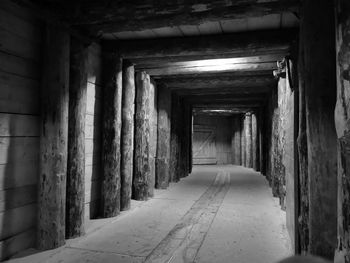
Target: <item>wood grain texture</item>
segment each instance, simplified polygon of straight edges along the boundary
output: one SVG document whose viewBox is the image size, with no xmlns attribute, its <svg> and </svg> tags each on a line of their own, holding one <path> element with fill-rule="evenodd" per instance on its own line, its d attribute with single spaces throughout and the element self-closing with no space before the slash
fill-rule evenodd
<svg viewBox="0 0 350 263">
<path fill-rule="evenodd" d="M 150 77 L 144 71 L 136 73 L 136 103 L 135 126 L 135 135 L 134 158 L 134 173 L 132 195 L 134 199 L 139 200 L 147 200 L 149 195 L 149 189 L 151 186 L 150 148 L 150 118 L 151 120 L 150 111 L 149 95 L 150 83 Z"/>
<path fill-rule="evenodd" d="M 88 51 L 86 47 L 76 39 L 72 37 L 70 48 L 70 66 L 69 101 L 69 113 L 68 136 L 68 154 L 67 173 L 66 208 L 66 237 L 71 238 L 80 236 L 85 233 L 84 216 L 85 190 L 84 186 L 85 172 L 85 126 L 87 95 L 87 67 Z"/>
<path fill-rule="evenodd" d="M 171 93 L 169 89 L 161 85 L 158 89 L 158 129 L 157 148 L 156 171 L 156 183 L 155 185 L 157 189 L 165 189 L 169 186 L 170 172 L 170 155 L 171 125 Z"/>
<path fill-rule="evenodd" d="M 41 109 L 42 116 L 40 127 L 40 165 L 39 188 L 39 196 L 38 205 L 39 209 L 38 222 L 38 247 L 41 249 L 50 249 L 58 247 L 65 243 L 65 213 L 66 191 L 67 156 L 68 134 L 68 115 L 69 93 L 69 56 L 70 40 L 69 35 L 66 31 L 51 25 L 46 25 L 45 34 L 44 68 L 43 73 Z"/>
<path fill-rule="evenodd" d="M 333 260 L 337 239 L 337 138 L 334 120 L 334 112 L 336 101 L 335 43 L 334 38 L 335 34 L 334 9 L 333 2 L 309 0 L 303 2 L 301 9 L 303 16 L 300 22 L 300 49 L 301 61 L 299 70 L 300 81 L 304 87 L 305 91 L 306 126 L 308 157 L 307 170 L 308 168 L 309 196 L 309 243 L 308 252 L 317 255 Z M 318 45 L 321 41 L 323 45 Z"/>
<path fill-rule="evenodd" d="M 122 117 L 121 146 L 121 211 L 130 209 L 130 204 L 132 192 L 133 166 L 134 148 L 134 124 L 135 102 L 135 75 L 134 66 L 130 62 L 124 61 L 123 68 L 123 82 Z"/>
<path fill-rule="evenodd" d="M 120 213 L 120 157 L 121 121 L 122 77 L 122 58 L 116 54 L 108 53 L 107 52 L 103 54 L 104 81 L 103 98 L 102 150 L 102 164 L 103 176 L 102 187 L 101 212 L 103 217 L 112 217 Z"/>
</svg>

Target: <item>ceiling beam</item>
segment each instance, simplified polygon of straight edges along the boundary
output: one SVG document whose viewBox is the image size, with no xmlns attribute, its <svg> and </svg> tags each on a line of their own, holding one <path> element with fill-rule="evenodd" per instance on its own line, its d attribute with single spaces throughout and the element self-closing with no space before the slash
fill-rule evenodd
<svg viewBox="0 0 350 263">
<path fill-rule="evenodd" d="M 193 95 L 185 96 L 188 102 L 194 105 L 231 105 L 239 103 L 248 103 L 254 101 L 254 102 L 263 104 L 267 101 L 268 95 L 269 94 L 254 94 L 248 96 L 239 94 L 234 95 L 230 94 L 227 94 L 223 95 L 204 95 L 197 96 L 199 95 Z"/>
<path fill-rule="evenodd" d="M 170 89 L 174 90 L 183 89 L 202 89 L 219 87 L 223 88 L 250 87 L 270 86 L 276 84 L 276 81 L 272 75 L 272 74 L 267 75 L 249 76 L 231 76 L 227 75 L 221 76 L 209 76 L 206 74 L 203 76 L 188 78 L 181 77 L 177 78 L 166 78 L 158 79 L 157 82 L 163 84 Z"/>
<path fill-rule="evenodd" d="M 185 67 L 187 66 L 181 67 L 171 67 L 159 68 L 147 69 L 146 72 L 151 76 L 162 76 L 177 75 L 181 75 L 201 73 L 212 73 L 221 72 L 219 73 L 228 72 L 233 72 L 256 71 L 270 71 L 272 75 L 272 71 L 277 69 L 276 62 L 266 62 L 262 63 L 247 63 L 235 64 L 219 65 L 203 66 Z"/>
<path fill-rule="evenodd" d="M 228 19 L 237 19 L 249 17 L 256 17 L 271 14 L 279 14 L 283 12 L 298 12 L 298 0 L 273 0 L 267 1 L 251 0 L 229 1 L 215 1 L 215 3 L 206 0 L 192 1 L 177 1 L 175 5 L 168 1 L 157 1 L 145 0 L 143 1 L 91 1 L 83 2 L 74 6 L 73 11 L 69 12 L 64 17 L 70 24 L 82 26 L 87 25 L 93 33 L 112 33 L 130 31 L 138 31 L 166 27 L 171 27 L 183 25 L 198 25 L 207 22 L 218 21 Z"/>
<path fill-rule="evenodd" d="M 297 36 L 297 29 L 285 29 L 283 30 L 266 30 L 236 33 L 231 34 L 204 36 L 155 39 L 134 40 L 124 41 L 117 41 L 111 40 L 104 43 L 105 47 L 116 52 L 120 53 L 123 58 L 128 59 L 135 63 L 134 59 L 141 63 L 156 59 L 163 58 L 165 62 L 172 58 L 172 61 L 182 61 L 186 58 L 201 58 L 234 57 L 246 57 L 270 54 L 289 54 L 290 46 Z"/>
<path fill-rule="evenodd" d="M 285 57 L 285 53 L 277 53 L 275 54 L 262 55 L 258 56 L 244 57 L 233 58 L 227 57 L 216 60 L 210 60 L 200 61 L 204 59 L 188 61 L 190 60 L 178 62 L 168 61 L 150 60 L 145 61 L 136 63 L 135 68 L 138 70 L 144 70 L 156 68 L 173 67 L 187 67 L 197 65 L 203 62 L 207 64 L 227 63 L 229 62 L 233 64 L 252 63 L 272 62 L 281 61 Z"/>
<path fill-rule="evenodd" d="M 244 87 L 226 88 L 228 87 L 223 88 L 219 87 L 212 88 L 186 89 L 179 89 L 175 91 L 178 95 L 182 96 L 199 95 L 208 95 L 210 94 L 214 96 L 219 95 L 232 95 L 234 94 L 238 95 L 261 94 L 268 93 L 271 91 L 272 87 L 267 86 L 263 86 L 261 87 Z"/>
</svg>

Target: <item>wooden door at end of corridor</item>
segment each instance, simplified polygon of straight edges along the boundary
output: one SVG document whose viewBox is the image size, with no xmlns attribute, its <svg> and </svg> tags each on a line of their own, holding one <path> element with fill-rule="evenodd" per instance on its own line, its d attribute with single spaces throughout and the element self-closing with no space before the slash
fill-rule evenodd
<svg viewBox="0 0 350 263">
<path fill-rule="evenodd" d="M 200 125 L 194 125 L 193 128 L 193 164 L 217 164 L 216 143 L 215 136 L 216 126 Z"/>
</svg>

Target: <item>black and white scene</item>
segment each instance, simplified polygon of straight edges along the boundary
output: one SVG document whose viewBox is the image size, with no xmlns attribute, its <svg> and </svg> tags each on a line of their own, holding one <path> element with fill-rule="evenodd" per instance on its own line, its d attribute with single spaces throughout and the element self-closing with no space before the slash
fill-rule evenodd
<svg viewBox="0 0 350 263">
<path fill-rule="evenodd" d="M 32 0 L 0 0 L 0 261 L 12 263 L 350 263 L 350 0 Z"/>
</svg>

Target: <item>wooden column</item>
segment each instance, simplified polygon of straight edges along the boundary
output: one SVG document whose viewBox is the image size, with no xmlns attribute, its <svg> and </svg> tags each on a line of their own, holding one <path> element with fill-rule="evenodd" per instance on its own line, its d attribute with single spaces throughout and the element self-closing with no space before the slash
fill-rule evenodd
<svg viewBox="0 0 350 263">
<path fill-rule="evenodd" d="M 189 172 L 189 152 L 190 136 L 189 138 L 190 132 L 190 107 L 189 103 L 185 100 L 184 99 L 182 108 L 183 110 L 183 119 L 182 124 L 183 122 L 182 133 L 182 153 L 180 158 L 183 158 L 183 169 L 182 173 L 184 177 L 188 176 Z"/>
<path fill-rule="evenodd" d="M 249 168 L 251 168 L 253 167 L 253 163 L 252 144 L 252 114 L 249 112 L 245 114 L 245 145 L 246 157 L 245 162 L 246 160 L 245 166 Z"/>
<path fill-rule="evenodd" d="M 169 186 L 170 170 L 170 151 L 171 129 L 171 91 L 164 86 L 160 86 L 158 89 L 158 130 L 157 147 L 156 170 L 156 183 L 155 185 L 157 189 L 165 189 Z"/>
<path fill-rule="evenodd" d="M 157 114 L 157 89 L 156 84 L 151 78 L 150 83 L 149 95 L 150 121 L 150 175 L 149 198 L 154 196 L 155 179 L 156 173 L 156 164 L 157 138 Z"/>
<path fill-rule="evenodd" d="M 133 165 L 134 143 L 134 126 L 135 92 L 135 77 L 134 66 L 128 61 L 123 60 L 123 70 L 122 81 L 123 85 L 122 104 L 122 119 L 121 142 L 121 196 L 120 207 L 122 211 L 130 209 L 130 204 L 132 189 Z"/>
<path fill-rule="evenodd" d="M 189 151 L 189 174 L 193 173 L 192 172 L 193 166 L 193 107 L 191 104 L 190 108 L 189 117 L 190 127 L 189 134 L 190 138 Z"/>
<path fill-rule="evenodd" d="M 135 127 L 135 131 L 134 164 L 134 169 L 133 188 L 132 195 L 134 199 L 139 200 L 147 200 L 148 198 L 151 181 L 150 166 L 150 107 L 149 100 L 150 78 L 144 71 L 136 73 L 136 104 Z"/>
<path fill-rule="evenodd" d="M 299 173 L 299 195 L 298 220 L 299 224 L 298 226 L 299 230 L 300 250 L 301 254 L 305 254 L 308 252 L 309 242 L 309 195 L 308 162 L 308 149 L 307 145 L 306 122 L 305 93 L 305 87 L 304 80 L 300 77 L 299 92 L 299 118 L 298 137 L 297 141 L 298 149 Z M 299 58 L 299 64 L 301 61 Z"/>
<path fill-rule="evenodd" d="M 42 83 L 41 92 L 41 112 L 40 135 L 40 170 L 38 188 L 38 211 L 37 240 L 39 249 L 52 249 L 61 246 L 65 244 L 65 221 L 66 199 L 66 184 L 67 162 L 68 130 L 69 88 L 69 60 L 70 38 L 69 34 L 62 29 L 52 25 L 46 25 L 45 29 Z"/>
<path fill-rule="evenodd" d="M 300 37 L 301 67 L 299 73 L 305 90 L 306 124 L 308 155 L 309 203 L 309 252 L 332 260 L 337 240 L 337 141 L 334 120 L 334 113 L 336 98 L 335 42 L 334 5 L 332 1 L 305 0 L 302 4 L 301 12 Z"/>
<path fill-rule="evenodd" d="M 350 209 L 349 205 L 350 201 L 350 116 L 350 109 L 349 100 L 350 96 L 349 92 L 350 84 L 350 70 L 349 66 L 350 46 L 350 6 L 348 1 L 344 0 L 336 0 L 336 31 L 337 76 L 337 101 L 335 113 L 335 122 L 338 140 L 338 225 L 338 248 L 336 252 L 335 262 L 350 262 Z"/>
<path fill-rule="evenodd" d="M 257 121 L 257 117 L 256 113 L 252 113 L 252 152 L 252 161 L 253 169 L 256 171 L 258 171 L 258 166 L 259 168 L 258 161 L 258 149 L 259 151 L 258 142 L 258 134 Z"/>
<path fill-rule="evenodd" d="M 67 168 L 66 209 L 66 237 L 71 238 L 84 235 L 84 226 L 85 186 L 85 127 L 86 111 L 87 89 L 87 74 L 88 52 L 87 47 L 77 39 L 71 38 L 70 61 L 70 72 L 69 95 L 69 113 L 68 136 L 68 159 Z"/>
<path fill-rule="evenodd" d="M 242 164 L 241 163 L 241 120 L 239 116 L 233 116 L 233 125 L 232 130 L 233 128 L 232 144 L 233 160 L 233 164 L 238 165 Z"/>
<path fill-rule="evenodd" d="M 103 100 L 102 143 L 102 168 L 103 172 L 101 202 L 101 213 L 103 217 L 112 217 L 117 215 L 120 211 L 120 152 L 121 122 L 121 109 L 122 87 L 122 58 L 115 53 L 103 52 L 103 79 L 104 83 L 103 92 Z"/>
<path fill-rule="evenodd" d="M 263 142 L 263 126 L 264 128 L 262 111 L 263 112 L 260 108 L 258 115 L 257 123 L 258 131 L 259 154 L 259 170 L 263 175 L 264 173 L 264 162 L 263 147 L 264 143 Z"/>
<path fill-rule="evenodd" d="M 245 115 L 242 115 L 241 120 L 242 125 L 241 126 L 241 165 L 245 167 L 246 165 L 246 131 L 245 133 L 246 126 L 246 122 Z"/>
<path fill-rule="evenodd" d="M 171 144 L 170 165 L 170 182 L 175 182 L 179 181 L 180 178 L 179 173 L 179 160 L 180 153 L 179 141 L 178 128 L 179 122 L 178 124 L 179 104 L 179 98 L 176 94 L 172 94 L 171 111 Z"/>
</svg>

